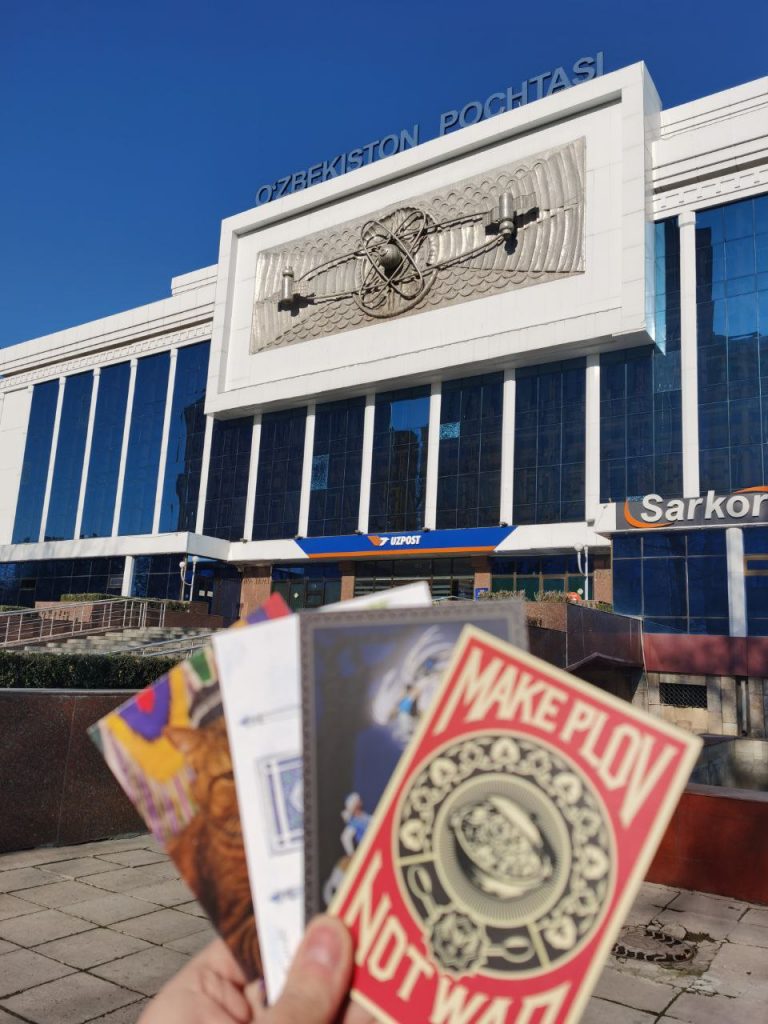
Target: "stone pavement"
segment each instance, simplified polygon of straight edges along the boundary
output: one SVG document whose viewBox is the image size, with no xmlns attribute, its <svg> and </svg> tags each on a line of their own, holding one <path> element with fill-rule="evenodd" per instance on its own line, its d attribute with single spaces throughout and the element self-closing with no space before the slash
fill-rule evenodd
<svg viewBox="0 0 768 1024">
<path fill-rule="evenodd" d="M 148 998 L 213 936 L 210 925 L 169 861 L 149 836 L 68 847 L 0 855 L 0 1024 L 22 1021 L 46 1024 L 134 1024 Z M 768 1009 L 768 907 L 645 883 L 628 918 L 628 927 L 656 921 L 697 945 L 692 961 L 676 966 L 610 958 L 581 1024 L 767 1024 Z"/>
</svg>

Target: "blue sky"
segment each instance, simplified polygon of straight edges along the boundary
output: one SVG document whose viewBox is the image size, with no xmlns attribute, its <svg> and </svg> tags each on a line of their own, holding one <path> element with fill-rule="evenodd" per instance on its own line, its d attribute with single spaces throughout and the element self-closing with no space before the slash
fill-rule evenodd
<svg viewBox="0 0 768 1024">
<path fill-rule="evenodd" d="M 171 277 L 217 261 L 220 218 L 251 207 L 259 185 L 419 122 L 423 139 L 436 133 L 440 113 L 601 49 L 608 71 L 645 59 L 666 107 L 767 74 L 768 2 L 756 0 L 730 5 L 731 20 L 713 0 L 609 0 L 528 4 L 413 0 L 265 4 L 259 0 L 89 0 L 4 0 L 0 38 L 0 347 L 167 296 Z"/>
</svg>

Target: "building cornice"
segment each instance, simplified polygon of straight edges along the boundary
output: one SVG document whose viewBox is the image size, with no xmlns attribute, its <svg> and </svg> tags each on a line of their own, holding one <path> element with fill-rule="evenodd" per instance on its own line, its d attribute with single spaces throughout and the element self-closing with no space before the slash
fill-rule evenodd
<svg viewBox="0 0 768 1024">
<path fill-rule="evenodd" d="M 36 383 L 120 362 L 191 343 L 209 338 L 211 331 L 211 320 L 209 318 L 182 329 L 145 337 L 127 344 L 120 344 L 103 351 L 90 351 L 78 357 L 37 367 L 0 380 L 0 394 L 18 390 Z"/>
</svg>

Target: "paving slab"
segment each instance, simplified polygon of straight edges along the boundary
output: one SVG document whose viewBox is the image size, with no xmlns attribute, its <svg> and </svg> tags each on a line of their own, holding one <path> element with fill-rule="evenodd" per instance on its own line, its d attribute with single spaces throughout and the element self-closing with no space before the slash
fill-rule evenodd
<svg viewBox="0 0 768 1024">
<path fill-rule="evenodd" d="M 749 908 L 748 903 L 699 892 L 682 891 L 667 906 L 668 910 L 690 914 L 706 916 L 736 921 L 742 917 Z"/>
<path fill-rule="evenodd" d="M 669 908 L 658 913 L 655 919 L 663 924 L 682 925 L 685 929 L 689 936 L 698 937 L 699 941 L 708 938 L 715 941 L 725 939 L 738 924 L 738 919 L 726 916 L 714 916 L 685 911 L 686 912 L 676 911 Z"/>
<path fill-rule="evenodd" d="M 116 929 L 122 932 L 156 944 L 163 944 L 208 928 L 207 923 L 201 919 L 188 914 L 183 914 L 172 909 L 163 909 L 150 914 L 113 925 Z"/>
<path fill-rule="evenodd" d="M 148 999 L 142 999 L 137 1002 L 93 1019 L 87 1024 L 136 1024 L 137 1020 L 149 1001 Z M 0 1024 L 5 1024 L 2 1018 L 0 1018 Z"/>
<path fill-rule="evenodd" d="M 175 867 L 167 861 L 163 863 L 152 864 L 138 868 L 126 867 L 88 876 L 88 884 L 113 892 L 126 892 L 136 888 L 179 877 Z"/>
<path fill-rule="evenodd" d="M 190 960 L 188 956 L 166 948 L 155 948 L 144 950 L 92 969 L 92 973 L 114 983 L 149 996 L 153 995 Z"/>
<path fill-rule="evenodd" d="M 581 1024 L 649 1024 L 656 1020 L 656 1016 L 639 1010 L 618 1005 L 613 1002 L 609 1002 L 599 998 L 591 998 L 582 1017 Z"/>
<path fill-rule="evenodd" d="M 753 924 L 747 923 L 743 918 L 729 934 L 728 939 L 729 942 L 761 947 L 768 950 L 768 928 Z"/>
<path fill-rule="evenodd" d="M 18 949 L 0 956 L 0 998 L 5 997 L 72 973 L 72 968 L 57 962 L 35 952 L 24 949 Z"/>
<path fill-rule="evenodd" d="M 218 936 L 216 932 L 211 926 L 203 930 L 163 944 L 168 948 L 193 957 Z"/>
<path fill-rule="evenodd" d="M 90 923 L 57 910 L 50 909 L 0 922 L 0 937 L 24 947 L 32 947 L 48 941 L 87 930 L 94 926 Z"/>
<path fill-rule="evenodd" d="M 741 920 L 743 924 L 755 925 L 768 928 L 768 908 L 750 908 Z"/>
<path fill-rule="evenodd" d="M 87 900 L 93 898 L 96 891 L 93 887 L 74 880 L 54 880 L 50 878 L 47 884 L 23 890 L 23 898 L 27 900 L 49 908 L 58 908 Z"/>
<path fill-rule="evenodd" d="M 120 851 L 115 851 L 105 856 L 104 861 L 108 860 L 113 863 L 128 867 L 133 867 L 156 863 L 167 863 L 168 859 L 167 854 L 142 848 Z"/>
<path fill-rule="evenodd" d="M 604 970 L 595 989 L 595 996 L 599 998 L 633 1008 L 658 1013 L 666 1009 L 675 998 L 680 990 L 669 984 L 663 984 L 622 972 L 609 964 Z"/>
<path fill-rule="evenodd" d="M 176 906 L 175 909 L 195 916 L 207 919 L 208 915 L 206 913 L 197 901 L 193 901 Z"/>
<path fill-rule="evenodd" d="M 40 908 L 38 905 L 9 894 L 0 894 L 0 921 L 21 916 L 24 914 L 38 912 Z"/>
<path fill-rule="evenodd" d="M 40 869 L 53 875 L 74 879 L 98 873 L 102 873 L 106 870 L 105 865 L 112 863 L 117 867 L 117 862 L 109 861 L 105 858 L 89 857 L 72 858 L 41 864 Z M 126 855 L 118 853 L 117 856 Z"/>
<path fill-rule="evenodd" d="M 81 1024 L 107 1012 L 137 1001 L 140 995 L 85 973 L 74 973 L 66 977 L 31 989 L 2 1001 L 2 1006 L 23 1019 L 38 1024 L 52 1024 L 52 1007 L 56 1007 L 55 1024 Z"/>
<path fill-rule="evenodd" d="M 764 1002 L 747 998 L 737 999 L 720 995 L 709 996 L 687 992 L 681 994 L 660 1020 L 666 1022 L 685 1022 L 685 1024 L 736 1024 L 766 1024 L 766 1006 Z"/>
<path fill-rule="evenodd" d="M 12 943 L 5 940 L 0 939 L 0 955 L 11 951 L 20 947 Z"/>
<path fill-rule="evenodd" d="M 46 884 L 52 880 L 50 876 L 36 867 L 20 867 L 0 873 L 0 893 L 10 893 Z"/>
<path fill-rule="evenodd" d="M 715 993 L 727 996 L 744 997 L 751 999 L 760 999 L 768 1004 L 768 956 L 763 948 L 727 942 L 722 945 L 713 959 L 708 974 Z"/>
<path fill-rule="evenodd" d="M 148 948 L 148 942 L 107 928 L 98 928 L 92 930 L 42 944 L 35 948 L 36 952 L 74 968 L 83 969 L 91 968 Z"/>
<path fill-rule="evenodd" d="M 63 907 L 62 910 L 86 921 L 103 926 L 145 915 L 155 910 L 155 905 L 125 894 L 115 894 L 93 890 L 97 895 L 92 899 Z"/>
<path fill-rule="evenodd" d="M 133 897 L 146 900 L 159 905 L 169 907 L 188 903 L 192 894 L 186 883 L 176 879 L 171 879 L 166 881 L 131 889 L 130 893 Z"/>
</svg>

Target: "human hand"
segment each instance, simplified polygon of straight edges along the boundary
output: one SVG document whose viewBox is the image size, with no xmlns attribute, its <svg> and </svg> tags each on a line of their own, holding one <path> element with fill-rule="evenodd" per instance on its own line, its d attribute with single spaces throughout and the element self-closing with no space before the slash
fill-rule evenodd
<svg viewBox="0 0 768 1024">
<path fill-rule="evenodd" d="M 368 1024 L 374 1020 L 361 1006 L 347 1002 L 353 965 L 353 949 L 351 937 L 340 920 L 329 917 L 318 917 L 311 923 L 294 958 L 280 997 L 272 1008 L 265 1005 L 263 985 L 259 982 L 246 985 L 246 979 L 226 945 L 219 939 L 209 945 L 164 986 L 140 1017 L 138 1024 L 335 1024 Z"/>
<path fill-rule="evenodd" d="M 322 915 L 312 921 L 294 958 L 282 992 L 274 1006 L 267 1008 L 256 986 L 249 986 L 247 993 L 254 1009 L 253 1024 L 335 1024 L 368 1024 L 375 1019 L 360 1006 L 348 1001 L 353 965 L 353 943 L 348 931 L 338 919 Z"/>
<path fill-rule="evenodd" d="M 205 948 L 168 981 L 147 1007 L 139 1019 L 138 1024 L 251 1024 L 254 1018 L 253 1013 L 254 1005 L 245 994 L 246 978 L 229 949 L 221 939 L 217 939 Z"/>
</svg>

